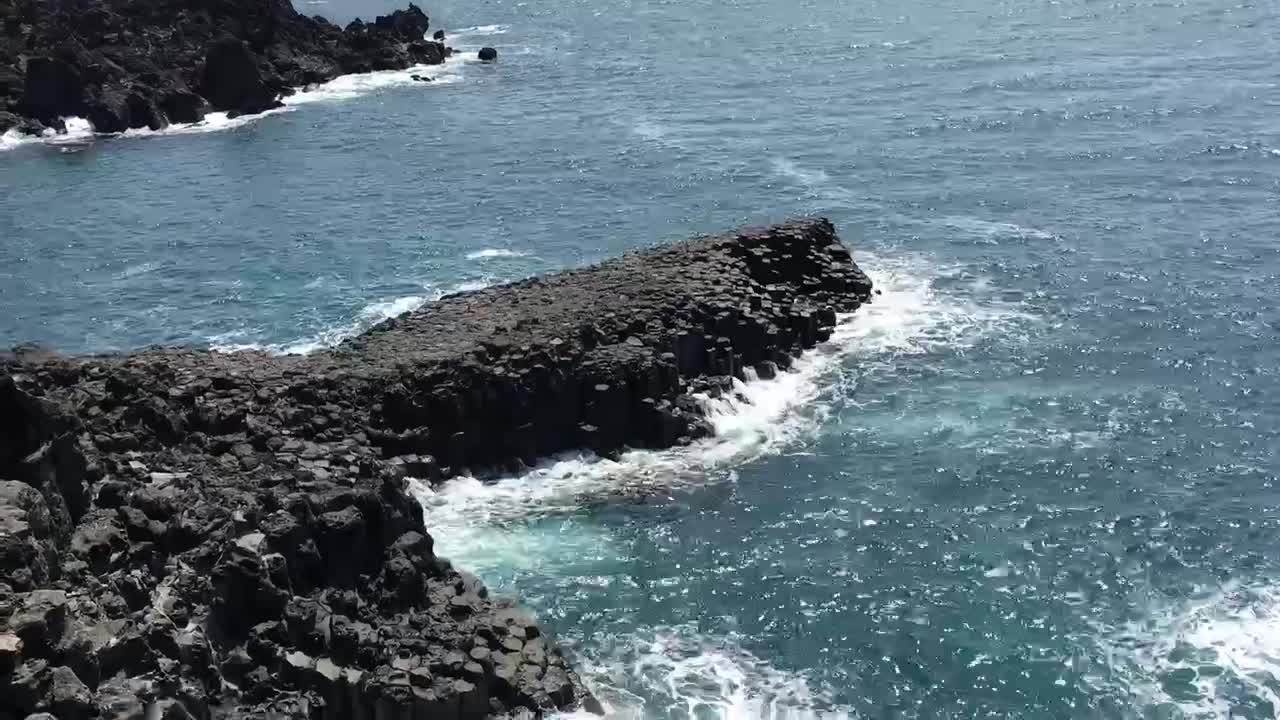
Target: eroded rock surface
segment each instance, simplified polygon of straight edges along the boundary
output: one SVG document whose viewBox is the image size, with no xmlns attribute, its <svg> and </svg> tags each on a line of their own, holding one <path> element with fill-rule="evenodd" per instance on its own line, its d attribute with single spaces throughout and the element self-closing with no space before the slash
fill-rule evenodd
<svg viewBox="0 0 1280 720">
<path fill-rule="evenodd" d="M 636 252 L 600 265 L 450 297 L 383 324 L 329 352 L 300 357 L 163 348 L 126 355 L 68 358 L 25 348 L 0 361 L 0 717 L 50 712 L 54 717 L 480 717 L 596 705 L 553 641 L 510 602 L 491 598 L 479 582 L 437 556 L 420 508 L 405 491 L 409 476 L 438 483 L 457 473 L 518 469 L 542 456 L 584 445 L 601 453 L 690 442 L 709 431 L 693 393 L 721 393 L 750 367 L 764 377 L 786 368 L 797 354 L 828 337 L 837 315 L 870 300 L 871 286 L 825 220 L 807 220 Z"/>
<path fill-rule="evenodd" d="M 369 23 L 357 21 L 342 29 L 321 17 L 300 15 L 289 0 L 15 0 L 0 4 L 0 134 L 12 128 L 37 135 L 46 127 L 61 129 L 64 116 L 86 117 L 98 132 L 117 132 L 132 128 L 159 129 L 172 122 L 197 122 L 210 110 L 255 114 L 279 105 L 279 97 L 307 85 L 324 82 L 340 75 L 442 63 L 449 51 L 442 42 L 426 40 L 429 17 L 415 4 Z"/>
</svg>

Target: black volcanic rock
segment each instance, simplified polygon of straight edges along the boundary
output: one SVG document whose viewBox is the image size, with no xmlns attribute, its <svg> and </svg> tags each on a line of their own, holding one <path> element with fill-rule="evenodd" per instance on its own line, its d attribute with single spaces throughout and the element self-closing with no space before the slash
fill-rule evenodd
<svg viewBox="0 0 1280 720">
<path fill-rule="evenodd" d="M 279 96 L 297 87 L 324 82 L 341 74 L 405 68 L 415 64 L 442 63 L 447 53 L 442 44 L 424 40 L 429 28 L 428 16 L 415 4 L 369 23 L 354 22 L 344 30 L 322 18 L 300 15 L 288 0 L 13 0 L 0 8 L 0 110 L 59 128 L 62 116 L 86 116 L 101 133 L 140 127 L 159 128 L 170 122 L 195 122 L 210 108 L 251 114 L 276 106 Z"/>
<path fill-rule="evenodd" d="M 378 326 L 332 350 L 303 357 L 172 349 L 70 359 L 26 348 L 0 359 L 0 674 L 0 714 L 120 717 L 394 717 L 477 718 L 516 712 L 598 707 L 553 641 L 525 615 L 438 556 L 408 482 L 442 482 L 466 469 L 482 473 L 516 467 L 566 449 L 586 447 L 602 452 L 686 443 L 710 431 L 695 393 L 720 393 L 756 368 L 766 377 L 829 336 L 839 313 L 852 311 L 871 298 L 871 285 L 825 220 L 808 220 L 644 250 L 586 268 L 449 297 Z"/>
<path fill-rule="evenodd" d="M 482 61 L 489 62 L 495 61 L 497 58 L 497 50 L 491 47 L 483 47 L 478 53 L 478 59 Z"/>
<path fill-rule="evenodd" d="M 279 106 L 277 90 L 268 87 L 247 44 L 231 36 L 227 36 L 212 44 L 207 50 L 199 90 L 215 109 L 233 111 L 244 114 L 258 113 Z"/>
</svg>

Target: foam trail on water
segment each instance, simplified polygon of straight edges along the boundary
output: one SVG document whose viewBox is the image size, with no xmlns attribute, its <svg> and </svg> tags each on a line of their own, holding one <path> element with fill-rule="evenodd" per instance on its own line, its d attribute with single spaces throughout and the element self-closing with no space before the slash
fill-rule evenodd
<svg viewBox="0 0 1280 720">
<path fill-rule="evenodd" d="M 853 193 L 846 188 L 833 182 L 828 173 L 820 169 L 803 167 L 791 159 L 779 157 L 772 160 L 772 167 L 775 173 L 792 183 L 801 186 L 810 197 L 831 202 L 850 202 L 855 200 Z"/>
<path fill-rule="evenodd" d="M 1014 223 L 989 221 L 978 218 L 958 216 L 941 218 L 938 222 L 944 226 L 982 239 L 995 245 L 1002 239 L 1016 239 L 1053 240 L 1058 238 L 1055 234 L 1038 228 L 1019 225 Z"/>
<path fill-rule="evenodd" d="M 610 639 L 613 655 L 596 660 L 585 659 L 579 663 L 607 708 L 606 719 L 631 720 L 657 716 L 700 718 L 712 717 L 727 720 L 846 720 L 851 714 L 833 704 L 828 693 L 814 689 L 802 675 L 781 670 L 741 647 L 735 636 L 710 636 L 698 633 L 694 627 L 683 627 L 648 630 Z"/>
<path fill-rule="evenodd" d="M 253 115 L 244 115 L 232 118 L 225 112 L 211 112 L 200 122 L 183 124 L 175 123 L 159 130 L 139 128 L 116 134 L 96 134 L 88 121 L 81 118 L 66 118 L 67 132 L 59 133 L 49 130 L 39 137 L 22 135 L 13 129 L 0 135 L 0 152 L 34 144 L 65 145 L 80 145 L 93 140 L 95 136 L 138 138 L 182 135 L 224 131 L 246 126 L 268 116 L 291 111 L 302 105 L 353 99 L 384 88 L 409 85 L 427 87 L 461 82 L 460 70 L 472 60 L 460 51 L 440 65 L 416 65 L 403 70 L 385 71 L 340 76 L 326 83 L 298 90 L 294 95 L 282 98 L 284 106 Z M 507 31 L 499 25 L 470 29 L 477 34 L 499 34 Z M 429 77 L 431 82 L 420 82 L 413 79 L 413 75 Z M 479 32 L 487 28 L 493 29 L 486 33 Z"/>
<path fill-rule="evenodd" d="M 404 86 L 415 86 L 428 87 L 455 83 L 461 80 L 459 72 L 467 62 L 462 53 L 457 53 L 439 65 L 417 65 L 401 70 L 391 70 L 341 76 L 323 84 L 301 90 L 282 100 L 288 108 L 314 103 L 349 100 L 386 88 Z M 414 75 L 431 78 L 431 82 L 420 82 L 413 79 Z"/>
<path fill-rule="evenodd" d="M 204 119 L 196 123 L 178 124 L 173 124 L 159 130 L 141 129 L 130 129 L 118 135 L 132 138 L 145 137 L 172 136 L 218 132 L 231 130 L 249 125 L 265 117 L 291 111 L 289 107 L 272 109 L 255 115 L 243 115 L 231 118 L 227 112 L 213 112 L 206 114 Z"/>
<path fill-rule="evenodd" d="M 210 337 L 210 349 L 219 352 L 232 352 L 253 350 L 285 355 L 298 355 L 307 354 L 334 347 L 346 340 L 363 332 L 381 322 L 413 311 L 430 302 L 450 294 L 481 289 L 490 285 L 491 281 L 469 281 L 441 290 L 422 295 L 405 296 L 371 303 L 362 308 L 351 321 L 325 329 L 315 335 L 288 343 L 266 344 L 251 342 L 235 342 L 246 335 L 242 330 Z"/>
<path fill-rule="evenodd" d="M 521 251 L 509 249 L 493 248 L 487 248 L 480 250 L 471 252 L 466 254 L 466 259 L 471 260 L 498 258 L 508 258 L 527 257 L 528 253 Z"/>
<path fill-rule="evenodd" d="M 505 34 L 510 30 L 510 25 L 498 24 L 491 24 L 489 25 L 484 25 L 461 28 L 451 31 L 446 31 L 447 35 L 447 41 L 451 41 L 464 36 L 475 35 L 488 36 Z"/>
<path fill-rule="evenodd" d="M 1129 624 L 1108 643 L 1108 650 L 1127 687 L 1155 705 L 1175 705 L 1188 717 L 1224 720 L 1272 716 L 1260 701 L 1280 710 L 1280 584 L 1245 585 L 1234 582 L 1205 598 L 1176 606 L 1158 607 L 1146 620 Z"/>
</svg>

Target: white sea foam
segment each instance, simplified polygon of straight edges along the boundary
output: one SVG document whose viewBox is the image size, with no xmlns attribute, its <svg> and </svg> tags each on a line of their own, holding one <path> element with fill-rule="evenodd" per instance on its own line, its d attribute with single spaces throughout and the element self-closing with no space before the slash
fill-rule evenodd
<svg viewBox="0 0 1280 720">
<path fill-rule="evenodd" d="M 737 481 L 735 467 L 761 455 L 780 452 L 818 431 L 842 392 L 862 373 L 892 368 L 894 359 L 944 349 L 963 349 L 996 332 L 1006 332 L 1029 317 L 1015 307 L 975 301 L 939 288 L 951 273 L 916 257 L 858 258 L 883 294 L 851 316 L 842 317 L 831 340 L 798 360 L 792 370 L 773 379 L 739 383 L 727 398 L 701 398 L 716 435 L 687 447 L 661 451 L 631 451 L 614 461 L 576 452 L 548 462 L 523 475 L 486 482 L 473 478 L 455 478 L 437 487 L 411 480 L 411 491 L 422 504 L 439 553 L 483 575 L 500 576 L 515 571 L 543 572 L 547 566 L 615 556 L 609 535 L 572 517 L 585 505 L 616 497 L 649 496 L 709 483 Z M 656 716 L 699 718 L 803 720 L 850 717 L 800 675 L 783 671 L 743 649 L 733 637 L 707 637 L 684 627 L 595 639 L 576 661 L 609 710 L 608 717 L 630 720 Z"/>
<path fill-rule="evenodd" d="M 949 229 L 961 231 L 971 237 L 976 237 L 993 244 L 998 244 L 1000 240 L 1013 239 L 1055 240 L 1058 236 L 1051 232 L 1037 228 L 1005 222 L 995 222 L 973 217 L 957 216 L 942 217 L 938 222 Z"/>
<path fill-rule="evenodd" d="M 852 202 L 855 198 L 850 190 L 832 181 L 830 175 L 822 169 L 805 167 L 788 158 L 777 157 L 772 160 L 772 167 L 775 173 L 787 180 L 805 189 L 809 196 L 829 202 L 843 203 Z"/>
<path fill-rule="evenodd" d="M 33 136 L 23 135 L 12 129 L 0 136 L 0 151 L 10 150 L 21 146 L 41 143 L 56 146 L 68 146 L 82 144 L 92 139 L 93 135 L 92 128 L 88 121 L 77 117 L 66 117 L 64 121 L 66 128 L 64 132 L 57 132 L 49 128 L 40 136 Z"/>
<path fill-rule="evenodd" d="M 1175 606 L 1155 608 L 1147 619 L 1129 625 L 1108 642 L 1113 666 L 1132 691 L 1154 704 L 1177 706 L 1188 717 L 1226 719 L 1263 716 L 1242 711 L 1241 705 L 1250 703 L 1250 696 L 1269 702 L 1272 708 L 1280 708 L 1280 585 L 1247 585 L 1233 583 L 1199 600 Z"/>
<path fill-rule="evenodd" d="M 466 254 L 466 259 L 471 260 L 498 258 L 508 258 L 527 257 L 528 253 L 516 250 L 499 248 L 486 248 L 481 250 L 471 252 Z"/>
<path fill-rule="evenodd" d="M 225 131 L 245 126 L 268 116 L 291 111 L 302 105 L 353 99 L 384 88 L 410 85 L 428 87 L 461 82 L 461 69 L 473 60 L 460 51 L 440 65 L 418 65 L 402 70 L 345 75 L 313 87 L 300 89 L 293 95 L 282 99 L 284 106 L 261 113 L 230 118 L 226 112 L 211 112 L 200 122 L 186 124 L 176 123 L 159 130 L 143 128 L 127 130 L 114 136 L 133 138 L 182 135 Z M 31 144 L 79 145 L 92 141 L 95 136 L 113 136 L 95 132 L 87 119 L 66 117 L 67 132 L 56 133 L 51 130 L 39 137 L 26 136 L 11 130 L 0 136 L 0 152 Z M 497 34 L 507 31 L 498 25 L 469 29 L 476 34 Z M 413 79 L 414 75 L 431 78 L 431 82 L 421 82 Z M 485 33 L 479 31 L 485 28 L 498 28 Z"/>
<path fill-rule="evenodd" d="M 817 689 L 801 674 L 781 670 L 743 648 L 734 636 L 709 636 L 698 633 L 694 627 L 684 627 L 653 629 L 610 639 L 607 657 L 579 661 L 583 671 L 606 706 L 606 717 L 615 720 L 638 720 L 649 717 L 719 718 L 725 720 L 844 720 L 852 714 L 832 704 L 829 694 Z"/>
<path fill-rule="evenodd" d="M 830 341 L 803 355 L 790 370 L 772 379 L 735 384 L 734 392 L 717 399 L 701 398 L 715 435 L 687 447 L 658 451 L 630 451 L 613 461 L 582 452 L 570 453 L 542 464 L 527 474 L 485 482 L 472 478 L 456 478 L 434 489 L 419 483 L 414 491 L 426 509 L 428 526 L 441 529 L 437 539 L 442 554 L 474 567 L 482 554 L 485 566 L 504 555 L 523 552 L 519 532 L 524 523 L 539 516 L 572 513 L 585 502 L 617 496 L 644 495 L 713 482 L 733 481 L 733 467 L 812 436 L 831 412 L 831 403 L 856 383 L 857 374 L 892 368 L 894 357 L 967 347 L 994 332 L 1004 332 L 1029 318 L 1015 307 L 975 302 L 935 289 L 942 271 L 917 258 L 860 258 L 883 294 L 851 316 L 842 317 Z M 858 360 L 850 376 L 841 378 L 841 371 L 852 358 Z M 494 528 L 512 528 L 516 533 L 510 536 Z"/>
<path fill-rule="evenodd" d="M 287 108 L 314 103 L 350 100 L 386 88 L 408 86 L 428 87 L 455 83 L 461 81 L 460 71 L 468 60 L 461 51 L 438 65 L 417 65 L 401 70 L 391 70 L 341 76 L 323 84 L 303 89 L 282 100 Z M 430 78 L 430 82 L 421 82 L 413 79 L 414 75 Z"/>
<path fill-rule="evenodd" d="M 481 289 L 490 285 L 491 281 L 467 281 L 442 290 L 437 290 L 420 295 L 404 296 L 371 303 L 362 308 L 352 320 L 327 328 L 316 334 L 302 339 L 285 343 L 269 344 L 244 341 L 251 333 L 243 329 L 209 337 L 210 347 L 216 352 L 231 352 L 256 350 L 285 355 L 303 355 L 334 347 L 342 342 L 363 332 L 381 322 L 415 310 L 427 303 L 449 294 Z"/>
<path fill-rule="evenodd" d="M 500 24 L 490 24 L 460 28 L 453 30 L 446 30 L 446 41 L 452 41 L 458 38 L 473 35 L 488 36 L 506 34 L 510 29 L 510 25 Z"/>
</svg>

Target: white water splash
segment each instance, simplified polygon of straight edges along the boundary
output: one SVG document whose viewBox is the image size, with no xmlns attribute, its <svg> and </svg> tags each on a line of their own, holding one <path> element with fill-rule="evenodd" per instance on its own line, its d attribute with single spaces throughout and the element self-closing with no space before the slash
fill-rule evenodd
<svg viewBox="0 0 1280 720">
<path fill-rule="evenodd" d="M 1188 717 L 1221 720 L 1270 717 L 1280 710 L 1280 585 L 1244 586 L 1236 582 L 1205 598 L 1179 606 L 1156 609 L 1147 620 L 1126 626 L 1109 649 L 1119 662 L 1112 663 L 1130 689 L 1154 704 L 1177 706 Z"/>
<path fill-rule="evenodd" d="M 477 61 L 461 48 L 455 48 L 459 51 L 439 65 L 417 65 L 401 70 L 384 71 L 340 76 L 328 82 L 299 90 L 290 96 L 282 98 L 283 106 L 257 114 L 231 117 L 225 112 L 209 112 L 202 121 L 194 123 L 176 123 L 158 130 L 139 128 L 113 134 L 96 133 L 87 120 L 75 117 L 65 118 L 67 130 L 61 134 L 49 129 L 39 137 L 25 136 L 12 129 L 0 136 L 0 152 L 32 144 L 65 145 L 83 145 L 98 137 L 147 138 L 218 132 L 236 129 L 273 115 L 291 111 L 302 105 L 354 99 L 385 88 L 408 86 L 428 87 L 453 84 L 462 81 L 461 71 L 466 65 Z M 507 30 L 499 25 L 468 29 L 477 34 L 498 34 Z M 426 82 L 415 80 L 414 75 L 431 79 Z"/>
<path fill-rule="evenodd" d="M 858 257 L 882 294 L 852 315 L 842 317 L 832 338 L 797 361 L 791 370 L 771 379 L 735 384 L 734 392 L 717 399 L 701 399 L 716 435 L 687 447 L 658 451 L 631 451 L 612 461 L 577 452 L 548 462 L 523 475 L 486 482 L 473 478 L 456 478 L 434 488 L 422 481 L 411 481 L 410 490 L 424 507 L 426 524 L 436 539 L 437 552 L 483 575 L 500 576 L 516 571 L 563 571 L 563 564 L 616 557 L 611 535 L 573 518 L 586 505 L 621 497 L 648 496 L 711 483 L 736 481 L 735 466 L 761 456 L 781 452 L 820 431 L 840 393 L 854 384 L 837 381 L 848 368 L 855 377 L 869 368 L 892 368 L 895 357 L 967 348 L 993 334 L 1002 334 L 1030 318 L 1016 306 L 978 301 L 939 288 L 956 274 L 916 257 L 878 258 Z M 594 638 L 575 661 L 609 709 L 609 717 L 628 720 L 667 715 L 692 718 L 807 720 L 850 717 L 850 712 L 833 706 L 800 675 L 784 672 L 741 648 L 732 637 L 702 637 L 689 627 L 611 638 Z"/>
<path fill-rule="evenodd" d="M 77 117 L 62 118 L 66 127 L 65 132 L 57 132 L 52 129 L 48 129 L 40 136 L 23 135 L 12 129 L 0 136 L 0 151 L 11 150 L 22 146 L 36 144 L 44 144 L 56 146 L 66 146 L 83 144 L 93 139 L 93 130 L 88 121 Z"/>
<path fill-rule="evenodd" d="M 716 399 L 700 398 L 716 434 L 689 446 L 659 451 L 633 450 L 612 461 L 586 452 L 571 453 L 549 461 L 523 475 L 482 482 L 473 478 L 456 478 L 434 489 L 418 482 L 413 490 L 426 509 L 427 526 L 441 531 L 437 534 L 440 553 L 470 567 L 494 565 L 504 555 L 523 553 L 518 534 L 531 518 L 574 512 L 585 503 L 616 496 L 645 495 L 731 479 L 734 466 L 780 450 L 818 432 L 831 411 L 833 384 L 847 391 L 854 383 L 833 383 L 845 364 L 856 359 L 855 372 L 892 367 L 894 357 L 965 348 L 994 333 L 1005 333 L 1029 317 L 1014 306 L 976 302 L 935 289 L 942 271 L 916 258 L 859 258 L 864 266 L 874 268 L 873 279 L 882 294 L 852 315 L 842 317 L 831 339 L 798 359 L 791 370 L 772 379 L 735 383 L 733 392 Z M 495 528 L 513 528 L 516 534 L 508 536 Z"/>
<path fill-rule="evenodd" d="M 647 631 L 609 639 L 613 654 L 597 661 L 583 660 L 581 665 L 607 709 L 605 717 L 611 720 L 631 720 L 659 716 L 732 720 L 847 720 L 852 714 L 833 705 L 827 693 L 814 689 L 802 675 L 779 669 L 743 648 L 734 636 L 705 636 L 688 626 Z"/>
<path fill-rule="evenodd" d="M 461 70 L 469 62 L 462 52 L 458 52 L 439 65 L 417 65 L 401 70 L 376 71 L 371 73 L 344 75 L 322 84 L 300 90 L 293 95 L 282 99 L 287 108 L 315 103 L 341 101 L 357 98 L 386 88 L 412 86 L 429 87 L 461 82 Z M 415 80 L 414 75 L 431 79 L 426 82 Z"/>
<path fill-rule="evenodd" d="M 528 253 L 521 251 L 509 249 L 495 248 L 487 248 L 480 250 L 467 253 L 465 257 L 469 260 L 474 260 L 498 258 L 512 258 L 527 257 Z"/>
</svg>

